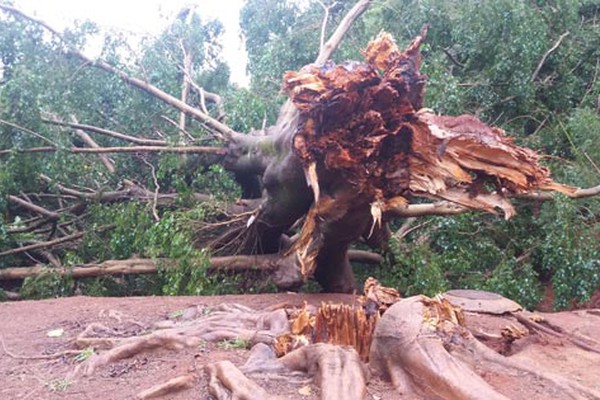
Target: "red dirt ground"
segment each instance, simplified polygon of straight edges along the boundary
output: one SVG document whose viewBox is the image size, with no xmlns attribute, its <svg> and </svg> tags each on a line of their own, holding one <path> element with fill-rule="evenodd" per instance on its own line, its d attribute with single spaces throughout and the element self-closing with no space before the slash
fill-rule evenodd
<svg viewBox="0 0 600 400">
<path fill-rule="evenodd" d="M 238 349 L 223 349 L 214 344 L 180 351 L 159 350 L 142 354 L 102 367 L 91 376 L 72 382 L 65 379 L 77 364 L 73 354 L 43 359 L 38 357 L 74 349 L 72 341 L 90 323 L 96 322 L 119 327 L 123 336 L 139 334 L 147 330 L 154 322 L 175 317 L 185 318 L 185 311 L 199 305 L 208 306 L 224 303 L 239 303 L 258 310 L 279 305 L 302 307 L 303 301 L 316 305 L 323 301 L 354 303 L 355 297 L 350 295 L 304 294 L 281 294 L 202 297 L 156 297 L 110 298 L 75 297 L 49 300 L 0 303 L 0 399 L 130 399 L 143 390 L 182 374 L 193 373 L 198 377 L 194 388 L 162 398 L 175 399 L 209 399 L 206 377 L 202 369 L 205 364 L 227 359 L 238 365 L 244 364 L 250 350 Z M 553 364 L 558 373 L 577 379 L 580 384 L 600 389 L 600 363 L 580 349 L 556 339 L 543 340 L 530 337 L 512 347 L 512 356 L 547 365 Z M 600 310 L 580 310 L 566 313 L 544 314 L 548 321 L 561 326 L 567 325 L 580 334 L 600 339 Z M 286 399 L 319 399 L 319 388 L 307 379 L 281 380 L 275 378 L 256 381 L 270 393 Z M 399 397 L 390 384 L 372 379 L 368 387 L 368 400 L 395 399 Z M 495 323 L 500 328 L 507 324 L 487 315 L 475 318 L 489 331 Z M 522 388 L 514 387 L 510 391 L 514 399 L 520 399 L 519 393 L 527 393 L 528 381 L 521 380 Z M 49 337 L 46 333 L 59 328 L 65 329 L 60 337 Z M 540 398 L 551 398 L 540 392 Z M 503 382 L 490 382 L 501 386 Z"/>
</svg>

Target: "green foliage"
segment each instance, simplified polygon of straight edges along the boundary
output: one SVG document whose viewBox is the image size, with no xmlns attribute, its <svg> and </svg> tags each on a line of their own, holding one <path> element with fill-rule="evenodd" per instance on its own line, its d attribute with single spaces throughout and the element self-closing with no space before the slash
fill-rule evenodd
<svg viewBox="0 0 600 400">
<path fill-rule="evenodd" d="M 84 260 L 97 260 L 102 261 L 110 259 L 125 259 L 134 255 L 143 256 L 148 242 L 147 233 L 154 224 L 146 205 L 132 202 L 112 205 L 96 205 L 91 207 L 90 230 L 78 252 L 79 257 Z M 107 230 L 100 230 L 107 221 L 111 221 L 115 228 Z"/>
<path fill-rule="evenodd" d="M 94 348 L 90 346 L 83 349 L 74 357 L 74 361 L 78 362 L 79 363 L 83 362 L 87 360 L 93 355 L 94 355 Z"/>
<path fill-rule="evenodd" d="M 205 172 L 197 174 L 191 186 L 198 192 L 210 194 L 217 200 L 227 200 L 232 201 L 241 197 L 241 191 L 231 172 L 227 171 L 221 165 L 215 164 L 209 167 Z"/>
<path fill-rule="evenodd" d="M 389 267 L 390 271 L 388 275 L 381 278 L 382 284 L 399 288 L 404 296 L 410 296 L 423 293 L 431 296 L 446 290 L 449 283 L 444 276 L 444 272 L 441 257 L 429 249 L 427 245 L 418 245 L 404 251 L 400 251 L 400 244 L 393 240 L 390 246 L 395 258 Z"/>
<path fill-rule="evenodd" d="M 224 105 L 228 118 L 228 124 L 231 128 L 241 132 L 248 132 L 254 129 L 260 129 L 264 125 L 268 126 L 274 124 L 276 120 L 278 111 L 278 107 L 274 107 L 272 102 L 259 96 L 249 89 L 231 89 L 226 95 L 224 99 Z M 279 104 L 283 103 L 283 96 L 277 96 L 273 95 L 276 99 L 274 104 Z"/>
<path fill-rule="evenodd" d="M 217 347 L 224 350 L 241 349 L 248 349 L 252 346 L 250 341 L 238 338 L 234 338 L 236 339 L 224 340 L 223 340 L 217 343 Z"/>
<path fill-rule="evenodd" d="M 398 288 L 407 295 L 421 292 L 431 294 L 445 289 L 458 288 L 482 289 L 497 292 L 515 300 L 528 308 L 533 308 L 540 302 L 544 285 L 553 284 L 556 309 L 564 309 L 576 303 L 585 303 L 600 286 L 600 265 L 598 257 L 598 244 L 599 232 L 592 209 L 598 210 L 597 199 L 584 202 L 558 197 L 555 202 L 543 204 L 537 215 L 524 207 L 518 216 L 509 221 L 501 221 L 489 216 L 475 214 L 432 219 L 426 228 L 419 230 L 419 236 L 401 244 L 392 242 L 393 261 L 387 271 L 381 271 L 381 281 Z"/>
<path fill-rule="evenodd" d="M 528 309 L 533 309 L 540 302 L 542 294 L 538 274 L 530 263 L 520 263 L 516 258 L 511 258 L 507 260 L 501 260 L 488 278 L 483 282 L 482 288 L 489 291 L 501 294 L 508 298 L 513 299 Z"/>
<path fill-rule="evenodd" d="M 223 286 L 215 287 L 215 282 L 206 273 L 209 255 L 205 250 L 196 248 L 193 228 L 194 223 L 207 217 L 209 210 L 205 205 L 190 210 L 166 212 L 158 222 L 153 221 L 147 207 L 136 203 L 107 206 L 98 206 L 93 210 L 94 218 L 100 221 L 113 220 L 115 228 L 87 238 L 79 254 L 86 258 L 97 259 L 122 258 L 135 256 L 174 260 L 177 265 L 163 265 L 159 270 L 159 276 L 162 288 L 161 292 L 166 295 L 189 294 L 205 294 L 211 291 L 223 290 Z M 99 290 L 97 282 L 90 287 Z"/>
<path fill-rule="evenodd" d="M 69 388 L 73 383 L 72 381 L 66 378 L 56 378 L 46 383 L 46 385 L 49 391 L 54 393 L 63 392 L 64 392 L 69 389 Z"/>
<path fill-rule="evenodd" d="M 572 305 L 575 301 L 581 303 L 588 301 L 592 295 L 600 286 L 600 260 L 598 256 L 598 240 L 600 233 L 598 229 L 579 209 L 580 205 L 560 196 L 551 209 L 544 204 L 540 217 L 543 222 L 542 230 L 545 240 L 540 244 L 539 257 L 542 273 L 551 276 L 555 299 L 555 307 L 561 309 Z"/>
<path fill-rule="evenodd" d="M 61 275 L 49 269 L 46 273 L 37 276 L 33 278 L 26 278 L 19 292 L 24 299 L 38 299 L 69 296 L 73 295 L 75 286 L 73 279 L 68 275 Z"/>
</svg>

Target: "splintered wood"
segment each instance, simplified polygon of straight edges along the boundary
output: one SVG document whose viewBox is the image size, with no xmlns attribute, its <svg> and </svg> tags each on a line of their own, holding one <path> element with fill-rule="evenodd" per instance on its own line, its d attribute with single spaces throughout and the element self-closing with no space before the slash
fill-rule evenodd
<svg viewBox="0 0 600 400">
<path fill-rule="evenodd" d="M 367 361 L 375 327 L 380 316 L 379 312 L 367 313 L 364 307 L 341 304 L 330 304 L 322 303 L 313 317 L 309 312 L 306 306 L 293 316 L 291 320 L 292 331 L 278 337 L 274 346 L 276 354 L 280 357 L 298 348 L 313 343 L 323 343 L 352 346 L 357 352 L 363 361 Z"/>
<path fill-rule="evenodd" d="M 420 47 L 426 36 L 425 28 L 404 51 L 400 51 L 389 34 L 381 34 L 367 46 L 363 53 L 366 62 L 353 62 L 337 65 L 330 61 L 321 66 L 309 65 L 296 72 L 286 72 L 282 86 L 300 112 L 300 124 L 293 141 L 294 150 L 304 166 L 307 181 L 314 194 L 313 210 L 308 214 L 303 231 L 295 247 L 304 275 L 309 276 L 314 272 L 316 255 L 319 248 L 320 224 L 343 217 L 350 207 L 363 203 L 369 206 L 373 221 L 370 232 L 386 221 L 386 215 L 407 205 L 412 196 L 446 200 L 473 209 L 494 213 L 501 209 L 507 219 L 516 212 L 506 197 L 534 190 L 550 190 L 573 194 L 573 188 L 553 182 L 547 169 L 539 164 L 539 156 L 532 150 L 516 146 L 502 129 L 489 127 L 473 116 L 438 116 L 422 107 L 426 77 L 420 73 L 421 60 Z M 348 197 L 348 184 L 353 195 Z"/>
<path fill-rule="evenodd" d="M 379 319 L 379 312 L 368 316 L 364 308 L 340 304 L 336 305 L 330 304 L 323 304 L 319 309 L 315 321 L 315 342 L 321 342 L 339 345 L 346 345 L 354 347 L 362 361 L 368 361 L 369 353 L 374 331 L 376 324 Z"/>
<path fill-rule="evenodd" d="M 333 304 L 323 303 L 312 315 L 306 303 L 303 308 L 293 313 L 290 319 L 291 332 L 278 337 L 274 346 L 276 354 L 280 357 L 300 347 L 313 343 L 325 343 L 352 346 L 357 352 L 363 361 L 368 361 L 371 343 L 376 325 L 382 313 L 394 303 L 400 300 L 400 295 L 396 289 L 382 286 L 377 279 L 370 277 L 365 281 L 364 290 L 364 295 L 358 299 L 359 305 Z"/>
<path fill-rule="evenodd" d="M 424 325 L 429 326 L 436 329 L 442 327 L 445 322 L 449 322 L 451 325 L 465 327 L 465 322 L 463 313 L 460 307 L 455 306 L 448 300 L 444 297 L 440 295 L 436 295 L 433 299 L 426 296 L 421 296 L 422 303 L 426 306 L 423 315 L 423 321 Z"/>
</svg>

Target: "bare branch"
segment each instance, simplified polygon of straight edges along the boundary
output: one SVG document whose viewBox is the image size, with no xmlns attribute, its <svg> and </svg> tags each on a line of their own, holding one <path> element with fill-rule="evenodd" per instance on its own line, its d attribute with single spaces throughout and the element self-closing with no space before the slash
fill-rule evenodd
<svg viewBox="0 0 600 400">
<path fill-rule="evenodd" d="M 350 261 L 353 262 L 368 264 L 379 264 L 383 262 L 384 258 L 379 254 L 367 251 L 351 249 L 352 250 L 348 250 L 347 254 Z"/>
<path fill-rule="evenodd" d="M 31 267 L 12 267 L 0 269 L 0 280 L 9 280 L 24 279 L 28 277 L 34 277 L 50 271 L 63 275 L 69 275 L 75 278 L 93 277 L 118 274 L 148 274 L 157 272 L 159 264 L 167 268 L 177 265 L 175 260 L 161 259 L 129 259 L 125 260 L 110 260 L 100 263 L 84 264 L 66 267 L 54 268 L 50 270 L 46 267 L 39 265 Z M 240 255 L 236 256 L 214 257 L 210 258 L 209 268 L 213 270 L 262 270 L 267 271 L 275 269 L 282 259 L 281 255 L 275 254 L 251 256 Z M 78 233 L 81 237 L 86 233 Z"/>
<path fill-rule="evenodd" d="M 0 150 L 0 156 L 8 155 L 16 153 L 44 153 L 57 151 L 55 147 L 51 147 L 47 146 L 49 147 L 39 147 L 23 149 L 6 149 Z"/>
<path fill-rule="evenodd" d="M 50 252 L 50 251 L 43 250 L 38 252 L 40 253 L 40 254 L 48 260 L 48 261 L 53 267 L 58 268 L 62 267 L 62 263 L 61 263 L 60 259 Z"/>
<path fill-rule="evenodd" d="M 421 204 L 411 204 L 407 206 L 401 206 L 387 210 L 386 214 L 395 217 L 417 217 L 437 215 L 438 216 L 443 216 L 460 214 L 474 210 L 461 206 L 457 204 L 445 201 L 438 201 L 440 202 Z M 545 201 L 554 200 L 557 193 L 549 192 L 530 192 L 514 195 L 515 198 L 535 200 Z M 575 199 L 581 199 L 600 195 L 600 185 L 588 188 L 578 189 L 567 197 Z"/>
<path fill-rule="evenodd" d="M 175 153 L 210 154 L 223 155 L 227 155 L 227 150 L 219 147 L 193 146 L 177 147 L 155 146 L 132 146 L 128 147 L 111 147 L 89 148 L 81 148 L 75 147 L 65 150 L 72 153 L 89 153 L 93 154 L 112 153 L 137 153 L 152 152 Z M 20 149 L 6 149 L 0 150 L 0 156 L 15 153 L 29 153 L 52 152 L 58 151 L 56 147 L 39 147 L 41 148 Z"/>
<path fill-rule="evenodd" d="M 183 64 L 184 76 L 182 80 L 181 99 L 182 102 L 187 104 L 188 99 L 190 90 L 190 81 L 187 77 L 190 73 L 192 67 L 193 59 L 193 53 L 185 48 L 184 42 L 180 40 L 180 46 L 183 53 Z M 178 127 L 180 131 L 180 142 L 183 143 L 185 142 L 184 137 L 185 139 L 184 133 L 186 129 L 186 113 L 181 110 Z M 206 115 L 209 114 L 205 111 Z"/>
<path fill-rule="evenodd" d="M 566 32 L 562 34 L 553 46 L 545 53 L 540 61 L 537 66 L 530 79 L 531 83 L 535 81 L 540 71 L 547 59 L 559 46 L 564 38 L 569 35 L 570 31 L 566 31 Z"/>
<path fill-rule="evenodd" d="M 22 299 L 21 295 L 19 293 L 5 290 L 1 290 L 2 294 L 3 293 L 7 300 L 12 301 L 17 301 Z M 6 348 L 4 348 L 5 354 L 6 352 Z"/>
<path fill-rule="evenodd" d="M 0 257 L 23 253 L 34 250 L 44 249 L 60 244 L 67 242 L 76 240 L 82 238 L 87 233 L 83 232 L 78 233 L 74 234 L 62 237 L 62 238 L 44 242 L 36 243 L 29 245 L 8 250 L 0 253 Z"/>
<path fill-rule="evenodd" d="M 436 215 L 440 216 L 461 214 L 473 210 L 447 201 L 440 201 L 435 203 L 413 204 L 406 206 L 401 206 L 387 210 L 386 215 L 397 217 L 419 217 L 432 215 Z"/>
<path fill-rule="evenodd" d="M 51 221 L 58 220 L 60 216 L 56 212 L 48 210 L 47 209 L 24 200 L 20 198 L 13 195 L 8 196 L 9 201 L 17 204 L 29 210 L 48 218 Z"/>
<path fill-rule="evenodd" d="M 461 68 L 464 68 L 465 66 L 465 65 L 459 62 L 448 49 L 444 48 L 441 49 L 444 53 L 452 62 L 452 63 Z"/>
<path fill-rule="evenodd" d="M 142 158 L 142 161 L 150 168 L 155 187 L 152 204 L 152 212 L 153 216 L 156 221 L 160 221 L 160 218 L 158 214 L 157 209 L 158 198 L 160 187 L 156 173 L 155 167 L 149 162 L 144 158 Z"/>
<path fill-rule="evenodd" d="M 50 220 L 38 218 L 35 219 L 28 222 L 25 222 L 25 226 L 8 229 L 7 232 L 9 234 L 15 234 L 31 232 L 51 222 Z"/>
<path fill-rule="evenodd" d="M 600 185 L 588 188 L 582 188 L 578 189 L 572 194 L 567 197 L 575 199 L 579 199 L 597 196 L 600 195 Z M 549 192 L 532 192 L 528 193 L 520 194 L 514 197 L 520 198 L 546 201 L 547 200 L 554 200 L 556 195 L 555 193 Z"/>
<path fill-rule="evenodd" d="M 330 10 L 335 7 L 338 3 L 337 1 L 333 2 L 333 4 L 329 5 L 330 6 L 325 5 L 322 1 L 318 0 L 317 1 L 321 6 L 324 10 L 325 14 L 323 18 L 321 30 L 320 43 L 320 47 L 318 48 L 322 49 L 325 43 L 325 40 L 326 30 L 330 14 Z"/>
<path fill-rule="evenodd" d="M 27 133 L 35 137 L 52 145 L 53 146 L 57 146 L 56 144 L 49 139 L 40 134 L 29 129 L 18 125 L 8 121 L 1 119 L 0 118 L 0 123 L 4 124 Z M 0 8 L 2 8 L 2 5 L 0 5 Z"/>
<path fill-rule="evenodd" d="M 107 147 L 94 149 L 92 148 L 71 148 L 69 152 L 76 153 L 110 153 L 153 152 L 178 153 L 182 154 L 187 153 L 192 153 L 225 155 L 227 152 L 225 149 L 217 147 L 196 146 L 174 147 L 144 146 L 132 146 L 128 147 Z"/>
<path fill-rule="evenodd" d="M 141 145 L 158 146 L 162 145 L 167 146 L 167 141 L 163 140 L 140 138 L 109 130 L 89 125 L 77 123 L 72 123 L 55 120 L 42 119 L 42 121 L 46 123 L 60 126 L 64 126 L 100 134 L 119 139 L 129 142 Z"/>
<path fill-rule="evenodd" d="M 393 238 L 399 241 L 403 239 L 411 231 L 413 227 L 412 226 L 417 219 L 416 217 L 409 217 L 405 219 L 405 220 L 398 230 L 392 235 Z"/>
<path fill-rule="evenodd" d="M 225 117 L 225 113 L 222 102 L 222 98 L 218 94 L 207 91 L 194 82 L 192 78 L 187 71 L 183 71 L 187 80 L 193 89 L 197 92 L 200 97 L 201 107 L 202 111 L 206 114 L 208 114 L 208 110 L 204 101 L 208 101 L 216 104 L 218 111 L 217 120 L 221 120 Z"/>
<path fill-rule="evenodd" d="M 208 114 L 208 110 L 206 106 L 205 98 L 205 94 L 203 89 L 201 88 L 199 88 L 200 104 L 202 111 Z"/>
<path fill-rule="evenodd" d="M 91 148 L 101 148 L 87 133 L 80 129 L 76 129 L 75 134 L 86 144 Z M 115 174 L 116 170 L 115 169 L 114 163 L 107 155 L 101 154 L 97 157 L 99 157 L 102 163 L 106 168 L 110 174 Z M 76 124 L 77 122 L 74 117 L 72 117 L 75 121 Z"/>
<path fill-rule="evenodd" d="M 68 195 L 81 199 L 91 200 L 103 203 L 106 202 L 114 202 L 134 199 L 138 201 L 149 201 L 154 199 L 154 193 L 141 186 L 135 184 L 128 180 L 124 180 L 126 189 L 118 191 L 96 192 L 95 191 L 85 192 L 79 191 L 54 182 L 50 177 L 42 174 L 40 178 L 44 181 L 51 184 L 55 184 L 57 189 L 62 193 Z M 157 201 L 158 205 L 168 205 L 172 204 L 177 200 L 178 194 L 173 193 L 167 194 L 158 194 Z M 199 193 L 195 193 L 191 197 L 197 201 L 211 201 L 211 196 Z"/>
<path fill-rule="evenodd" d="M 345 35 L 351 27 L 352 25 L 368 8 L 372 4 L 373 0 L 359 0 L 353 8 L 348 12 L 334 32 L 325 44 L 321 46 L 319 53 L 315 61 L 315 64 L 320 65 L 331 58 L 332 53 L 336 50 Z"/>
</svg>

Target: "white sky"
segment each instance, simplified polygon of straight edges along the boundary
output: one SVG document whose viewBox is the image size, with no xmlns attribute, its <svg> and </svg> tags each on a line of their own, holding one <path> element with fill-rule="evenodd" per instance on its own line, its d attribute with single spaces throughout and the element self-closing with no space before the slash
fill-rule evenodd
<svg viewBox="0 0 600 400">
<path fill-rule="evenodd" d="M 239 12 L 245 0 L 15 0 L 15 6 L 20 9 L 43 20 L 53 27 L 61 30 L 76 20 L 82 21 L 88 19 L 95 22 L 103 29 L 124 31 L 136 34 L 158 34 L 171 22 L 182 7 L 188 5 L 198 5 L 197 11 L 205 18 L 213 18 L 220 19 L 224 25 L 225 29 L 223 40 L 223 55 L 231 70 L 231 80 L 245 87 L 248 83 L 248 78 L 245 73 L 247 57 L 241 38 L 239 26 Z"/>
</svg>

